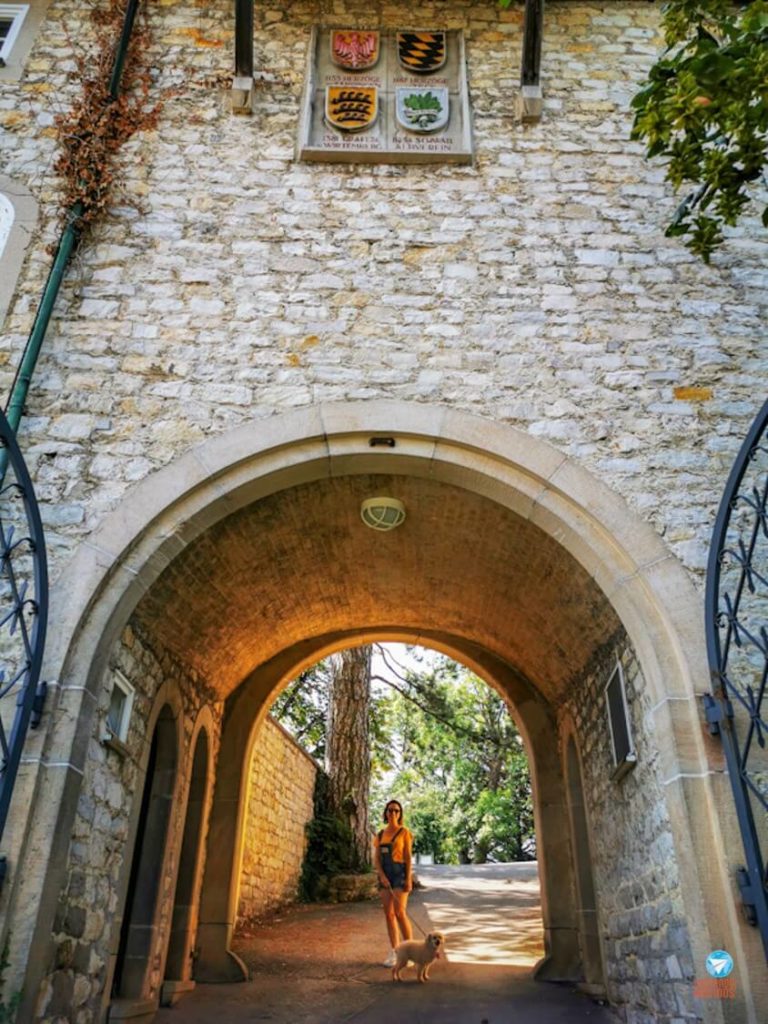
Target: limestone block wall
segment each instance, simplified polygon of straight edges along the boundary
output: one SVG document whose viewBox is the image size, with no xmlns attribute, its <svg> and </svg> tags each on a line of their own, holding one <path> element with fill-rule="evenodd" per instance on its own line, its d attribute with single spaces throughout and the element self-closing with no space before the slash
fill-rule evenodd
<svg viewBox="0 0 768 1024">
<path fill-rule="evenodd" d="M 472 167 L 313 165 L 295 162 L 295 143 L 311 25 L 413 27 L 415 8 L 404 0 L 267 3 L 255 7 L 256 60 L 260 75 L 253 117 L 233 118 L 228 107 L 234 7 L 230 0 L 167 0 L 149 5 L 157 96 L 166 97 L 157 131 L 134 138 L 121 155 L 122 181 L 111 210 L 80 248 L 66 278 L 26 405 L 20 437 L 41 500 L 53 578 L 132 486 L 208 437 L 315 403 L 386 398 L 460 408 L 544 438 L 613 489 L 658 530 L 695 579 L 700 579 L 719 492 L 764 391 L 767 245 L 755 216 L 730 233 L 729 245 L 706 268 L 663 231 L 677 200 L 629 137 L 629 100 L 660 45 L 657 8 L 641 0 L 554 0 L 547 4 L 543 51 L 544 117 L 537 125 L 521 126 L 513 117 L 522 39 L 522 7 L 501 11 L 494 0 L 428 2 L 418 7 L 418 24 L 464 30 L 477 157 Z M 597 883 L 612 999 L 647 1002 L 642 973 L 670 957 L 669 1003 L 653 1011 L 668 1018 L 688 971 L 674 863 L 668 858 L 669 824 L 650 749 L 621 785 L 609 783 L 608 731 L 599 700 L 572 701 L 572 711 L 591 766 L 584 786 L 597 850 Z M 0 387 L 7 394 L 42 293 L 59 219 L 53 117 L 79 95 L 70 48 L 90 35 L 85 0 L 51 0 L 18 82 L 0 76 L 0 161 L 5 175 L 31 193 L 39 212 L 0 340 Z M 98 998 L 136 779 L 135 759 L 116 761 L 94 734 L 55 938 L 59 956 L 40 1014 L 52 1020 L 63 1005 L 83 1007 L 83 1022 Z M 130 750 L 138 751 L 152 695 L 167 678 L 180 690 L 187 730 L 201 685 L 144 640 L 127 633 L 114 661 L 141 692 Z M 632 714 L 643 716 L 648 699 L 637 676 Z M 587 694 L 605 680 L 597 668 L 576 690 Z M 635 867 L 636 889 L 619 876 L 621 863 Z"/>
<path fill-rule="evenodd" d="M 181 706 L 179 737 L 177 787 L 168 828 L 168 850 L 159 890 L 158 918 L 161 924 L 159 940 L 150 953 L 152 994 L 156 996 L 163 981 L 164 956 L 173 908 L 174 882 L 184 826 L 184 797 L 193 758 L 190 743 L 197 714 L 208 698 L 204 681 L 196 678 L 129 626 L 116 647 L 99 694 L 96 726 L 89 741 L 88 758 L 67 860 L 67 877 L 61 893 L 52 936 L 55 958 L 39 998 L 35 1018 L 41 1024 L 73 1020 L 86 1024 L 101 1019 L 100 1012 L 110 980 L 107 976 L 110 952 L 117 949 L 116 916 L 120 911 L 127 879 L 130 821 L 144 790 L 138 762 L 147 737 L 147 723 L 160 686 Z M 111 674 L 118 669 L 136 688 L 133 713 L 124 753 L 115 752 L 101 742 L 111 689 Z M 210 702 L 215 733 L 209 736 L 210 765 L 215 763 L 222 706 Z"/>
<path fill-rule="evenodd" d="M 170 88 L 157 131 L 134 138 L 122 154 L 123 181 L 113 208 L 80 251 L 65 283 L 27 405 L 21 440 L 35 474 L 56 571 L 130 486 L 204 438 L 238 424 L 319 402 L 388 397 L 457 407 L 515 425 L 551 442 L 624 496 L 656 528 L 695 575 L 701 572 L 718 493 L 762 394 L 766 242 L 755 216 L 730 233 L 730 244 L 706 267 L 662 231 L 677 201 L 629 136 L 629 100 L 660 45 L 657 8 L 640 0 L 548 3 L 543 46 L 544 116 L 539 124 L 522 126 L 513 117 L 522 39 L 522 7 L 501 10 L 492 0 L 432 3 L 374 2 L 258 4 L 255 11 L 256 61 L 260 76 L 252 118 L 232 117 L 222 84 L 230 81 L 234 6 L 227 0 L 167 0 L 149 6 L 158 95 Z M 309 37 L 313 23 L 399 28 L 415 21 L 465 31 L 476 157 L 473 167 L 314 165 L 295 162 L 295 144 Z M 68 47 L 89 35 L 85 3 L 52 0 L 20 83 L 0 82 L 0 142 L 5 173 L 31 190 L 41 213 L 0 343 L 0 387 L 9 388 L 48 271 L 61 185 L 50 172 L 55 151 L 51 97 L 63 108 L 78 94 Z"/>
<path fill-rule="evenodd" d="M 249 794 L 238 907 L 238 923 L 242 925 L 272 909 L 296 898 L 306 844 L 305 826 L 312 820 L 314 784 L 319 767 L 283 728 L 271 718 L 267 718 L 261 727 L 252 758 L 249 783 Z"/>
<path fill-rule="evenodd" d="M 681 895 L 679 871 L 666 800 L 657 769 L 658 753 L 654 741 L 650 696 L 635 657 L 623 638 L 612 644 L 579 683 L 563 709 L 573 720 L 582 761 L 584 801 L 588 820 L 601 943 L 609 997 L 630 1022 L 652 1021 L 661 1023 L 699 1019 L 692 997 L 692 982 L 697 973 L 692 959 L 688 925 Z M 613 765 L 610 730 L 603 691 L 619 660 L 623 668 L 632 735 L 638 758 L 636 767 L 620 780 L 612 780 Z"/>
</svg>

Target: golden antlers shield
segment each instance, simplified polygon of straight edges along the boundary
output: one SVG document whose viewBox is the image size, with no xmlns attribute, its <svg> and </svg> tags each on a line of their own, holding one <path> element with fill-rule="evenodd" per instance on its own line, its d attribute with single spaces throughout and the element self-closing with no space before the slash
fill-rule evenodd
<svg viewBox="0 0 768 1024">
<path fill-rule="evenodd" d="M 397 47 L 399 63 L 408 70 L 419 73 L 433 72 L 444 66 L 446 59 L 446 32 L 426 31 L 422 32 L 397 32 Z"/>
<path fill-rule="evenodd" d="M 360 132 L 372 126 L 378 114 L 378 89 L 374 87 L 333 86 L 326 89 L 325 112 L 326 121 L 334 127 L 346 132 Z"/>
<path fill-rule="evenodd" d="M 375 31 L 356 31 L 338 30 L 330 33 L 331 59 L 337 66 L 349 70 L 364 70 L 372 67 L 377 63 L 379 56 L 379 33 Z"/>
</svg>

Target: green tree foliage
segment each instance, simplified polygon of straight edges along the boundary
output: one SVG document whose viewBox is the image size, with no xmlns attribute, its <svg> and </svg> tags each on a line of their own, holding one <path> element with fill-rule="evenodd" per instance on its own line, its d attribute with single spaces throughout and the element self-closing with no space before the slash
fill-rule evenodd
<svg viewBox="0 0 768 1024">
<path fill-rule="evenodd" d="M 286 728 L 309 754 L 323 765 L 325 759 L 326 731 L 330 694 L 331 669 L 326 661 L 321 661 L 304 672 L 278 696 L 271 709 L 271 715 Z"/>
<path fill-rule="evenodd" d="M 422 672 L 404 672 L 395 692 L 384 698 L 379 713 L 386 716 L 391 734 L 392 770 L 374 784 L 374 806 L 382 805 L 389 795 L 396 795 L 406 806 L 408 823 L 414 834 L 415 852 L 431 854 L 437 863 L 504 861 L 530 858 L 534 852 L 532 795 L 527 759 L 518 732 L 501 697 L 468 670 L 447 658 L 439 658 Z"/>
<path fill-rule="evenodd" d="M 372 829 L 382 828 L 378 814 L 391 795 L 403 801 L 417 853 L 431 854 L 437 863 L 483 862 L 528 859 L 535 853 L 531 786 L 527 759 L 517 730 L 502 699 L 472 672 L 448 658 L 430 654 L 422 659 L 423 668 L 403 670 L 383 650 L 390 669 L 385 676 L 377 676 L 371 708 L 371 740 L 372 772 L 370 821 Z M 274 704 L 271 712 L 319 760 L 324 756 L 330 672 L 328 664 L 320 663 L 287 688 Z M 347 838 L 327 816 L 327 800 L 320 799 L 310 835 L 311 854 L 303 889 L 306 897 L 317 890 L 318 880 L 332 871 L 352 868 L 343 850 Z"/>
<path fill-rule="evenodd" d="M 326 751 L 326 735 L 331 687 L 331 667 L 328 661 L 321 661 L 305 671 L 278 696 L 271 709 L 272 716 L 282 724 L 305 750 L 321 764 L 325 763 Z M 372 701 L 370 734 L 372 773 L 379 774 L 391 767 L 390 734 L 384 710 L 380 707 L 381 699 L 374 694 Z"/>
<path fill-rule="evenodd" d="M 754 193 L 753 186 L 763 175 L 768 156 L 768 2 L 759 0 L 736 7 L 725 0 L 670 0 L 664 8 L 663 25 L 667 49 L 649 72 L 648 79 L 634 99 L 633 137 L 645 141 L 648 156 L 666 161 L 666 178 L 677 189 L 689 184 L 695 187 L 679 207 L 667 231 L 667 236 L 686 236 L 686 245 L 706 262 L 723 240 L 722 227 L 733 226 Z M 761 217 L 768 227 L 768 206 Z"/>
</svg>

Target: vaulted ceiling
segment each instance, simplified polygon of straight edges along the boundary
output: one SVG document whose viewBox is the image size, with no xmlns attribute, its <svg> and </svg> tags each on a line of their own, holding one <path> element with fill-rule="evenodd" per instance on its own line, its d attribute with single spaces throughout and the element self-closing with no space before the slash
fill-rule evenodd
<svg viewBox="0 0 768 1024">
<path fill-rule="evenodd" d="M 547 699 L 557 701 L 597 649 L 620 629 L 616 614 L 593 580 L 563 548 L 537 527 L 497 503 L 456 487 L 424 478 L 357 475 L 309 483 L 274 494 L 222 520 L 185 549 L 157 581 L 135 610 L 142 627 L 186 664 L 203 675 L 224 699 L 258 666 L 300 641 L 355 630 L 425 633 L 462 637 L 494 654 L 529 679 Z M 407 509 L 406 523 L 388 534 L 366 528 L 360 517 L 360 501 L 380 493 L 402 499 Z"/>
</svg>

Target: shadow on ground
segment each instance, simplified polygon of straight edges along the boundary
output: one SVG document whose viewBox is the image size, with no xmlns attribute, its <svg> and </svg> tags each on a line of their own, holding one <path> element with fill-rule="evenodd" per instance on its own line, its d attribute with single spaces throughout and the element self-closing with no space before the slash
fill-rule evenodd
<svg viewBox="0 0 768 1024">
<path fill-rule="evenodd" d="M 159 1012 L 156 1024 L 242 1024 L 263 1020 L 278 1024 L 390 1024 L 404 1020 L 414 1024 L 616 1024 L 612 1014 L 569 986 L 533 982 L 531 969 L 541 952 L 541 933 L 535 865 L 490 865 L 486 870 L 429 868 L 421 873 L 426 887 L 411 898 L 412 920 L 424 929 L 437 928 L 447 934 L 447 958 L 433 965 L 428 984 L 417 984 L 413 967 L 403 971 L 404 983 L 393 983 L 390 971 L 380 965 L 388 949 L 383 917 L 378 903 L 296 906 L 239 934 L 235 948 L 250 969 L 252 981 L 239 985 L 200 986 L 173 1009 Z M 509 879 L 512 867 L 522 869 Z"/>
</svg>

